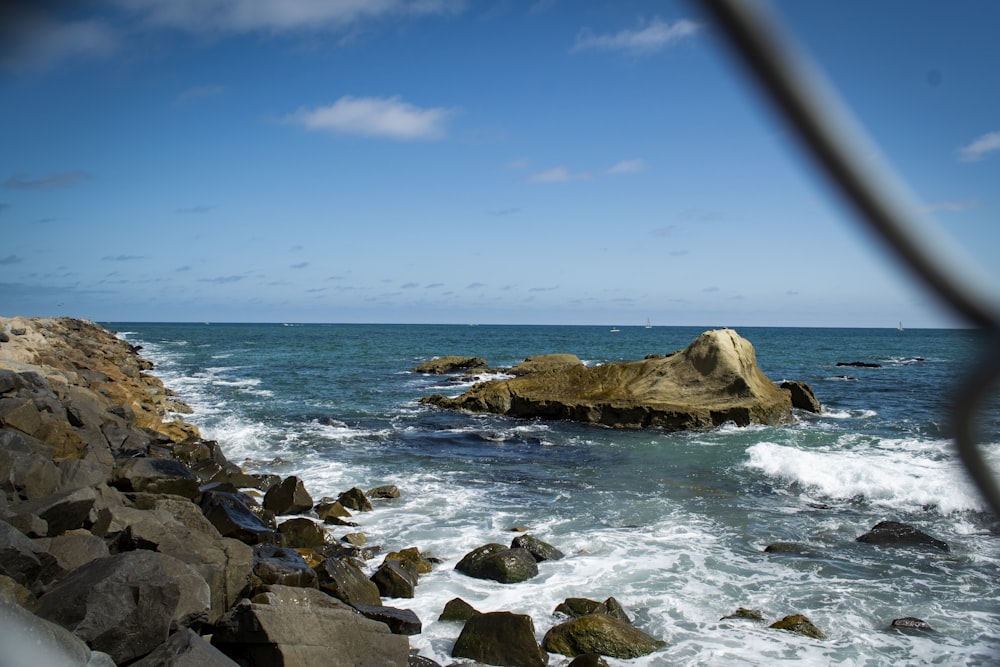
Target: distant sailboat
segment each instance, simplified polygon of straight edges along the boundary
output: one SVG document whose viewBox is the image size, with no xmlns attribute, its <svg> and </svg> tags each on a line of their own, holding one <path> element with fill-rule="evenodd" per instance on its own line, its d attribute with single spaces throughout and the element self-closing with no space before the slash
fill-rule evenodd
<svg viewBox="0 0 1000 667">
<path fill-rule="evenodd" d="M 620 329 L 616 327 L 612 327 L 610 330 L 611 333 L 615 333 L 620 332 Z"/>
<path fill-rule="evenodd" d="M 650 320 L 647 317 L 647 321 L 644 328 L 649 329 L 653 328 L 653 327 Z"/>
<path fill-rule="evenodd" d="M 899 330 L 897 331 L 904 331 L 904 328 L 901 321 L 899 321 L 897 329 Z"/>
</svg>

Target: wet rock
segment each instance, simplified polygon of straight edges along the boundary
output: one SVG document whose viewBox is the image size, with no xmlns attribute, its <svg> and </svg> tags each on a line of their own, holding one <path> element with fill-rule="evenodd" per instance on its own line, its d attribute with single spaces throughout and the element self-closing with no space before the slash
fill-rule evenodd
<svg viewBox="0 0 1000 667">
<path fill-rule="evenodd" d="M 264 508 L 279 515 L 286 514 L 296 514 L 306 512 L 312 508 L 313 502 L 302 481 L 297 476 L 289 476 L 276 486 L 268 490 L 265 495 L 263 504 Z"/>
<path fill-rule="evenodd" d="M 822 407 L 819 401 L 816 397 L 812 389 L 807 383 L 799 381 L 784 381 L 779 385 L 781 389 L 789 391 L 791 395 L 792 406 L 806 411 L 818 414 L 822 412 Z"/>
<path fill-rule="evenodd" d="M 545 634 L 542 645 L 547 651 L 572 657 L 588 653 L 621 659 L 631 659 L 650 654 L 666 646 L 666 642 L 654 638 L 631 625 L 606 614 L 590 614 L 556 625 Z"/>
<path fill-rule="evenodd" d="M 491 665 L 516 665 L 522 667 L 542 667 L 548 663 L 548 654 L 537 644 L 533 623 L 530 616 L 505 612 L 491 612 L 476 615 L 468 619 L 453 647 L 452 657 L 468 658 Z"/>
<path fill-rule="evenodd" d="M 395 485 L 382 485 L 369 490 L 366 495 L 371 499 L 395 499 L 400 497 L 401 495 L 399 488 Z"/>
<path fill-rule="evenodd" d="M 525 549 L 534 557 L 537 562 L 549 560 L 558 560 L 564 558 L 564 554 L 557 548 L 541 540 L 530 535 L 520 535 L 514 538 L 511 544 L 511 549 Z"/>
<path fill-rule="evenodd" d="M 199 624 L 208 618 L 210 607 L 210 590 L 204 580 L 188 566 L 168 555 L 140 550 L 111 556 L 93 561 L 76 570 L 39 599 L 38 615 L 69 630 L 85 641 L 92 649 L 106 652 L 119 664 L 143 657 L 165 641 L 170 631 Z"/>
<path fill-rule="evenodd" d="M 412 610 L 383 606 L 373 606 L 358 604 L 353 607 L 368 619 L 385 623 L 393 634 L 402 635 L 415 635 L 422 633 L 422 622 Z"/>
<path fill-rule="evenodd" d="M 609 667 L 608 663 L 599 655 L 594 653 L 588 653 L 576 657 L 569 663 L 568 667 Z"/>
<path fill-rule="evenodd" d="M 809 637 L 819 639 L 825 639 L 825 635 L 806 617 L 800 614 L 796 614 L 787 616 L 769 626 L 769 628 L 789 631 Z"/>
<path fill-rule="evenodd" d="M 451 356 L 438 357 L 418 365 L 411 369 L 411 372 L 417 373 L 436 374 L 446 374 L 471 369 L 485 368 L 488 367 L 487 361 L 481 358 L 472 356 L 467 356 L 449 355 Z"/>
<path fill-rule="evenodd" d="M 631 624 L 631 620 L 619 602 L 613 597 L 609 597 L 603 603 L 587 598 L 567 598 L 555 608 L 554 614 L 561 615 L 571 618 L 576 618 L 592 614 L 605 614 L 613 617 L 625 623 Z"/>
<path fill-rule="evenodd" d="M 298 517 L 280 523 L 278 529 L 282 546 L 294 548 L 311 547 L 326 545 L 326 532 L 323 526 L 305 517 Z"/>
<path fill-rule="evenodd" d="M 350 512 L 338 501 L 331 499 L 323 499 L 316 505 L 315 510 L 318 518 L 325 521 L 329 518 L 347 517 L 348 518 L 352 516 Z"/>
<path fill-rule="evenodd" d="M 413 598 L 418 581 L 418 574 L 415 568 L 401 561 L 395 560 L 385 560 L 371 577 L 371 581 L 376 584 L 381 596 L 395 598 Z"/>
<path fill-rule="evenodd" d="M 357 547 L 361 547 L 368 543 L 367 537 L 364 533 L 356 532 L 345 534 L 341 539 L 341 541 L 350 545 Z"/>
<path fill-rule="evenodd" d="M 258 545 L 253 548 L 253 575 L 260 584 L 269 585 L 278 585 L 292 587 L 318 588 L 318 578 L 316 573 L 306 562 L 299 553 L 291 549 L 265 545 Z"/>
<path fill-rule="evenodd" d="M 254 513 L 239 495 L 219 492 L 207 492 L 202 495 L 201 506 L 204 515 L 223 536 L 234 538 L 248 545 L 263 544 L 275 544 L 278 538 L 275 530 L 264 523 L 258 515 Z"/>
<path fill-rule="evenodd" d="M 731 614 L 722 617 L 720 620 L 730 620 L 741 619 L 757 621 L 763 621 L 763 613 L 759 610 L 739 607 Z"/>
<path fill-rule="evenodd" d="M 934 629 L 925 621 L 919 618 L 913 617 L 901 617 L 893 620 L 888 628 L 907 634 L 919 635 L 933 633 Z"/>
<path fill-rule="evenodd" d="M 769 544 L 765 547 L 764 552 L 769 553 L 780 553 L 804 555 L 810 553 L 811 549 L 806 545 L 800 543 L 788 542 L 777 542 Z"/>
<path fill-rule="evenodd" d="M 460 560 L 455 569 L 471 577 L 482 579 L 488 579 L 504 583 L 516 583 L 528 580 L 538 574 L 537 562 L 530 552 L 524 549 L 510 549 L 499 544 L 491 543 L 480 547 L 467 554 Z"/>
<path fill-rule="evenodd" d="M 365 493 L 360 489 L 355 487 L 340 494 L 337 500 L 343 507 L 352 510 L 364 512 L 374 510 L 371 504 Z"/>
<path fill-rule="evenodd" d="M 426 574 L 431 572 L 433 568 L 433 560 L 421 553 L 417 547 L 409 547 L 401 550 L 388 553 L 385 557 L 385 561 L 394 560 L 399 561 L 412 568 L 419 574 Z"/>
<path fill-rule="evenodd" d="M 193 499 L 200 495 L 200 482 L 197 476 L 181 462 L 168 459 L 143 457 L 130 459 L 119 466 L 116 472 L 113 484 L 118 490 L 163 494 L 171 494 Z"/>
<path fill-rule="evenodd" d="M 937 539 L 907 524 L 893 521 L 881 521 L 864 534 L 858 537 L 855 541 L 884 546 L 929 546 L 946 552 L 950 551 L 947 543 Z"/>
<path fill-rule="evenodd" d="M 440 621 L 458 621 L 463 623 L 473 616 L 481 613 L 465 601 L 460 598 L 454 598 L 447 602 L 438 619 Z"/>
<path fill-rule="evenodd" d="M 325 560 L 315 569 L 319 580 L 319 588 L 330 595 L 337 598 L 350 605 L 362 604 L 372 606 L 382 606 L 379 590 L 376 584 L 369 580 L 362 570 L 347 559 L 332 557 Z"/>
<path fill-rule="evenodd" d="M 835 366 L 842 367 L 850 367 L 873 368 L 881 368 L 880 364 L 869 362 L 855 361 L 850 362 L 837 362 Z"/>
</svg>

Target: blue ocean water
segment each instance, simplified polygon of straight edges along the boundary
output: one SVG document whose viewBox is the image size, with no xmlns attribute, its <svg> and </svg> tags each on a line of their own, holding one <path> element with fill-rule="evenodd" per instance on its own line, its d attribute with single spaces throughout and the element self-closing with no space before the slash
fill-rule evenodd
<svg viewBox="0 0 1000 667">
<path fill-rule="evenodd" d="M 156 364 L 155 373 L 196 411 L 186 418 L 222 445 L 229 458 L 249 469 L 299 475 L 315 498 L 395 483 L 404 494 L 354 518 L 368 539 L 390 551 L 415 546 L 445 561 L 421 579 L 416 598 L 385 603 L 414 610 L 425 625 L 410 645 L 445 665 L 460 626 L 436 620 L 447 601 L 460 596 L 481 611 L 507 610 L 531 615 L 539 638 L 556 622 L 551 612 L 565 597 L 618 598 L 643 630 L 669 643 L 663 651 L 621 665 L 824 665 L 995 664 L 1000 648 L 1000 541 L 995 523 L 952 452 L 947 413 L 952 388 L 974 361 L 978 343 L 973 332 L 945 330 L 738 328 L 755 347 L 759 365 L 771 379 L 808 381 L 825 407 L 821 415 L 799 413 L 788 427 L 724 427 L 705 432 L 623 431 L 583 425 L 465 414 L 421 406 L 417 399 L 432 392 L 456 395 L 471 385 L 470 379 L 416 375 L 408 370 L 433 356 L 459 354 L 485 357 L 493 367 L 511 366 L 530 355 L 567 351 L 592 364 L 681 350 L 708 327 L 594 327 L 542 326 L 194 324 L 109 323 Z M 537 579 L 511 586 L 470 579 L 452 569 L 465 553 L 486 542 L 509 543 L 516 525 L 566 552 L 565 560 L 543 563 Z M 951 552 L 880 548 L 854 540 L 882 519 L 907 522 L 950 544 Z M 987 457 L 1000 467 L 1000 404 L 994 399 L 980 421 Z M 819 641 L 765 627 L 793 612 L 807 615 L 828 637 Z M 886 629 L 893 618 L 922 617 L 936 632 L 913 636 Z M 768 623 L 719 620 L 739 607 L 760 609 Z M 768 543 L 802 543 L 805 554 L 765 554 Z M 836 365 L 854 360 L 880 365 L 877 369 Z M 552 654 L 550 665 L 570 662 Z"/>
</svg>

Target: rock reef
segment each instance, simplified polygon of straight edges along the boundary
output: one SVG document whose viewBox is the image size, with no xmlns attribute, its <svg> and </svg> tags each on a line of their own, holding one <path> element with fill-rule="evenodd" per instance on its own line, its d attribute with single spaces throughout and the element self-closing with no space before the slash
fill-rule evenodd
<svg viewBox="0 0 1000 667">
<path fill-rule="evenodd" d="M 705 332 L 683 350 L 664 356 L 651 355 L 644 360 L 607 363 L 589 368 L 571 354 L 533 356 L 509 371 L 515 377 L 478 383 L 462 395 L 452 398 L 437 394 L 424 397 L 421 402 L 444 408 L 493 413 L 515 417 L 578 421 L 618 428 L 660 427 L 669 430 L 704 429 L 730 422 L 738 425 L 787 423 L 791 420 L 793 404 L 792 387 L 781 388 L 767 378 L 758 365 L 753 345 L 730 328 Z M 799 400 L 806 392 L 800 383 L 795 383 L 796 407 L 820 408 L 818 402 Z"/>
</svg>

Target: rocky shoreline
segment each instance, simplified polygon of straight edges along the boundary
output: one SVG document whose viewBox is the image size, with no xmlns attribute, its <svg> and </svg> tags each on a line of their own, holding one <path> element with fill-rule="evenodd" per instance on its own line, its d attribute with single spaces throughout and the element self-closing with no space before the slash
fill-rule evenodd
<svg viewBox="0 0 1000 667">
<path fill-rule="evenodd" d="M 198 665 L 433 666 L 439 664 L 412 651 L 408 637 L 421 632 L 421 620 L 408 609 L 392 606 L 415 596 L 420 576 L 446 564 L 412 545 L 386 553 L 370 544 L 356 521 L 376 503 L 391 502 L 401 494 L 395 486 L 346 490 L 336 498 L 313 499 L 300 478 L 246 473 L 180 415 L 190 412 L 154 375 L 138 349 L 91 322 L 69 319 L 0 318 L 0 640 L 10 664 L 81 665 Z M 574 666 L 606 664 L 601 656 L 629 659 L 661 650 L 665 642 L 640 630 L 614 597 L 601 602 L 581 597 L 567 599 L 553 611 L 553 621 L 539 644 L 531 616 L 505 611 L 479 612 L 457 597 L 448 603 L 438 619 L 456 623 L 452 656 L 466 664 L 546 665 L 551 654 L 570 656 Z M 559 550 L 519 529 L 510 544 L 486 544 L 455 560 L 455 569 L 466 575 L 513 585 L 536 576 L 545 563 L 565 557 Z M 883 545 L 896 541 L 947 550 L 945 544 L 901 524 L 881 525 L 859 540 Z M 771 626 L 822 638 L 804 616 L 791 615 Z M 568 364 L 562 359 L 534 360 L 529 371 Z M 762 620 L 761 613 L 742 609 L 725 618 Z"/>
</svg>

